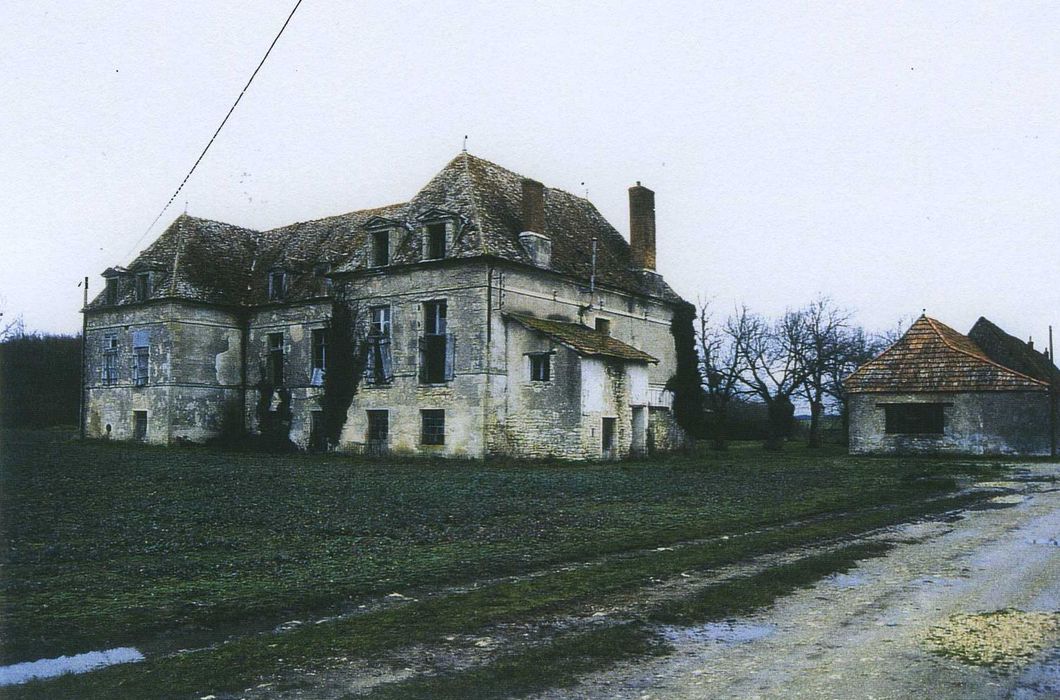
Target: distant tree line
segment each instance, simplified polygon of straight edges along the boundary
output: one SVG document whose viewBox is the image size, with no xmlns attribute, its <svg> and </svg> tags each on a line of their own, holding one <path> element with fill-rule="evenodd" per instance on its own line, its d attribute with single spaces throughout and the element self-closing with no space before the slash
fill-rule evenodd
<svg viewBox="0 0 1060 700">
<path fill-rule="evenodd" d="M 724 319 L 717 318 L 708 301 L 700 301 L 696 323 L 696 338 L 703 384 L 703 419 L 697 434 L 710 440 L 715 449 L 725 449 L 730 439 L 762 438 L 767 449 L 778 451 L 795 432 L 795 402 L 808 405 L 810 416 L 805 438 L 810 448 L 822 445 L 822 422 L 829 411 L 840 416 L 845 437 L 847 397 L 842 383 L 856 368 L 881 352 L 895 338 L 871 334 L 853 322 L 853 313 L 835 304 L 831 299 L 822 295 L 800 309 L 790 310 L 772 319 L 740 307 Z"/>
<path fill-rule="evenodd" d="M 35 428 L 59 425 L 77 425 L 79 420 L 81 355 L 81 336 L 33 334 L 24 332 L 23 325 L 5 327 L 0 340 L 0 425 L 7 427 L 20 427 Z"/>
</svg>

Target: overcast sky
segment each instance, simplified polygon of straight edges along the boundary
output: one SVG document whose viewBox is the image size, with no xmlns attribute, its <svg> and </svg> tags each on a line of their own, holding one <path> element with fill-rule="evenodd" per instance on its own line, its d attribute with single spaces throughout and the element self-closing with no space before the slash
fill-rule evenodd
<svg viewBox="0 0 1060 700">
<path fill-rule="evenodd" d="M 95 294 L 106 266 L 129 263 L 187 204 L 188 213 L 258 229 L 406 200 L 469 141 L 469 151 L 547 184 L 588 196 L 619 230 L 628 234 L 627 188 L 638 180 L 657 191 L 659 270 L 686 299 L 711 296 L 722 313 L 740 302 L 771 315 L 825 293 L 854 310 L 863 325 L 882 330 L 923 310 L 964 332 L 982 314 L 1016 335 L 1044 339 L 1048 324 L 1060 324 L 1060 3 L 911 3 L 443 2 L 418 3 L 305 0 L 231 120 L 173 207 L 142 237 L 219 123 L 293 5 L 293 0 L 155 2 L 37 1 L 6 6 L 0 29 L 0 131 L 5 135 L 0 154 L 0 296 L 6 320 L 24 313 L 28 329 L 71 332 L 80 329 L 80 278 L 88 274 Z"/>
</svg>

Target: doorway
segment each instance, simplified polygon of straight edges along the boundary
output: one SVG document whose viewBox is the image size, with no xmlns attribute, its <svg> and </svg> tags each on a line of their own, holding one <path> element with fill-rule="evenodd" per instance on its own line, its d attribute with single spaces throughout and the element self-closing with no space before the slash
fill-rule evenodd
<svg viewBox="0 0 1060 700">
<path fill-rule="evenodd" d="M 613 459 L 616 455 L 615 437 L 616 425 L 616 418 L 612 417 L 604 417 L 602 421 L 601 441 L 602 453 L 603 458 L 608 459 Z"/>
<path fill-rule="evenodd" d="M 147 411 L 137 410 L 138 411 L 133 411 L 134 427 L 133 435 L 134 439 L 141 442 L 146 441 L 147 435 Z"/>
</svg>

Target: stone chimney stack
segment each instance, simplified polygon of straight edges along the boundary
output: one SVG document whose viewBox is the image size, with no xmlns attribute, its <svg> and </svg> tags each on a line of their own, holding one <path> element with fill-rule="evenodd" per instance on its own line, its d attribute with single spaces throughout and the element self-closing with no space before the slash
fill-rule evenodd
<svg viewBox="0 0 1060 700">
<path fill-rule="evenodd" d="M 543 187 L 542 183 L 525 177 L 522 181 L 522 215 L 523 231 L 545 234 L 545 216 Z"/>
<path fill-rule="evenodd" d="M 655 270 L 656 264 L 656 230 L 654 192 L 638 183 L 629 189 L 630 229 L 630 239 L 633 267 L 637 269 Z"/>
</svg>

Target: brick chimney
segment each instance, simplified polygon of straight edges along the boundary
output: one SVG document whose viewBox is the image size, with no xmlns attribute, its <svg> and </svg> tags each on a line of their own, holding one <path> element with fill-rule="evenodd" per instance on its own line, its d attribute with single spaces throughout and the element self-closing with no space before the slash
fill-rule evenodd
<svg viewBox="0 0 1060 700">
<path fill-rule="evenodd" d="M 655 270 L 656 262 L 656 234 L 654 192 L 638 183 L 629 189 L 630 229 L 630 240 L 633 268 L 638 269 Z"/>
<path fill-rule="evenodd" d="M 522 182 L 522 220 L 523 230 L 519 235 L 520 241 L 534 265 L 544 268 L 550 268 L 552 247 L 551 240 L 545 233 L 545 218 L 543 185 L 535 180 L 524 178 Z"/>
<path fill-rule="evenodd" d="M 545 221 L 543 184 L 525 177 L 522 181 L 522 218 L 523 230 L 540 234 L 545 234 Z"/>
</svg>

